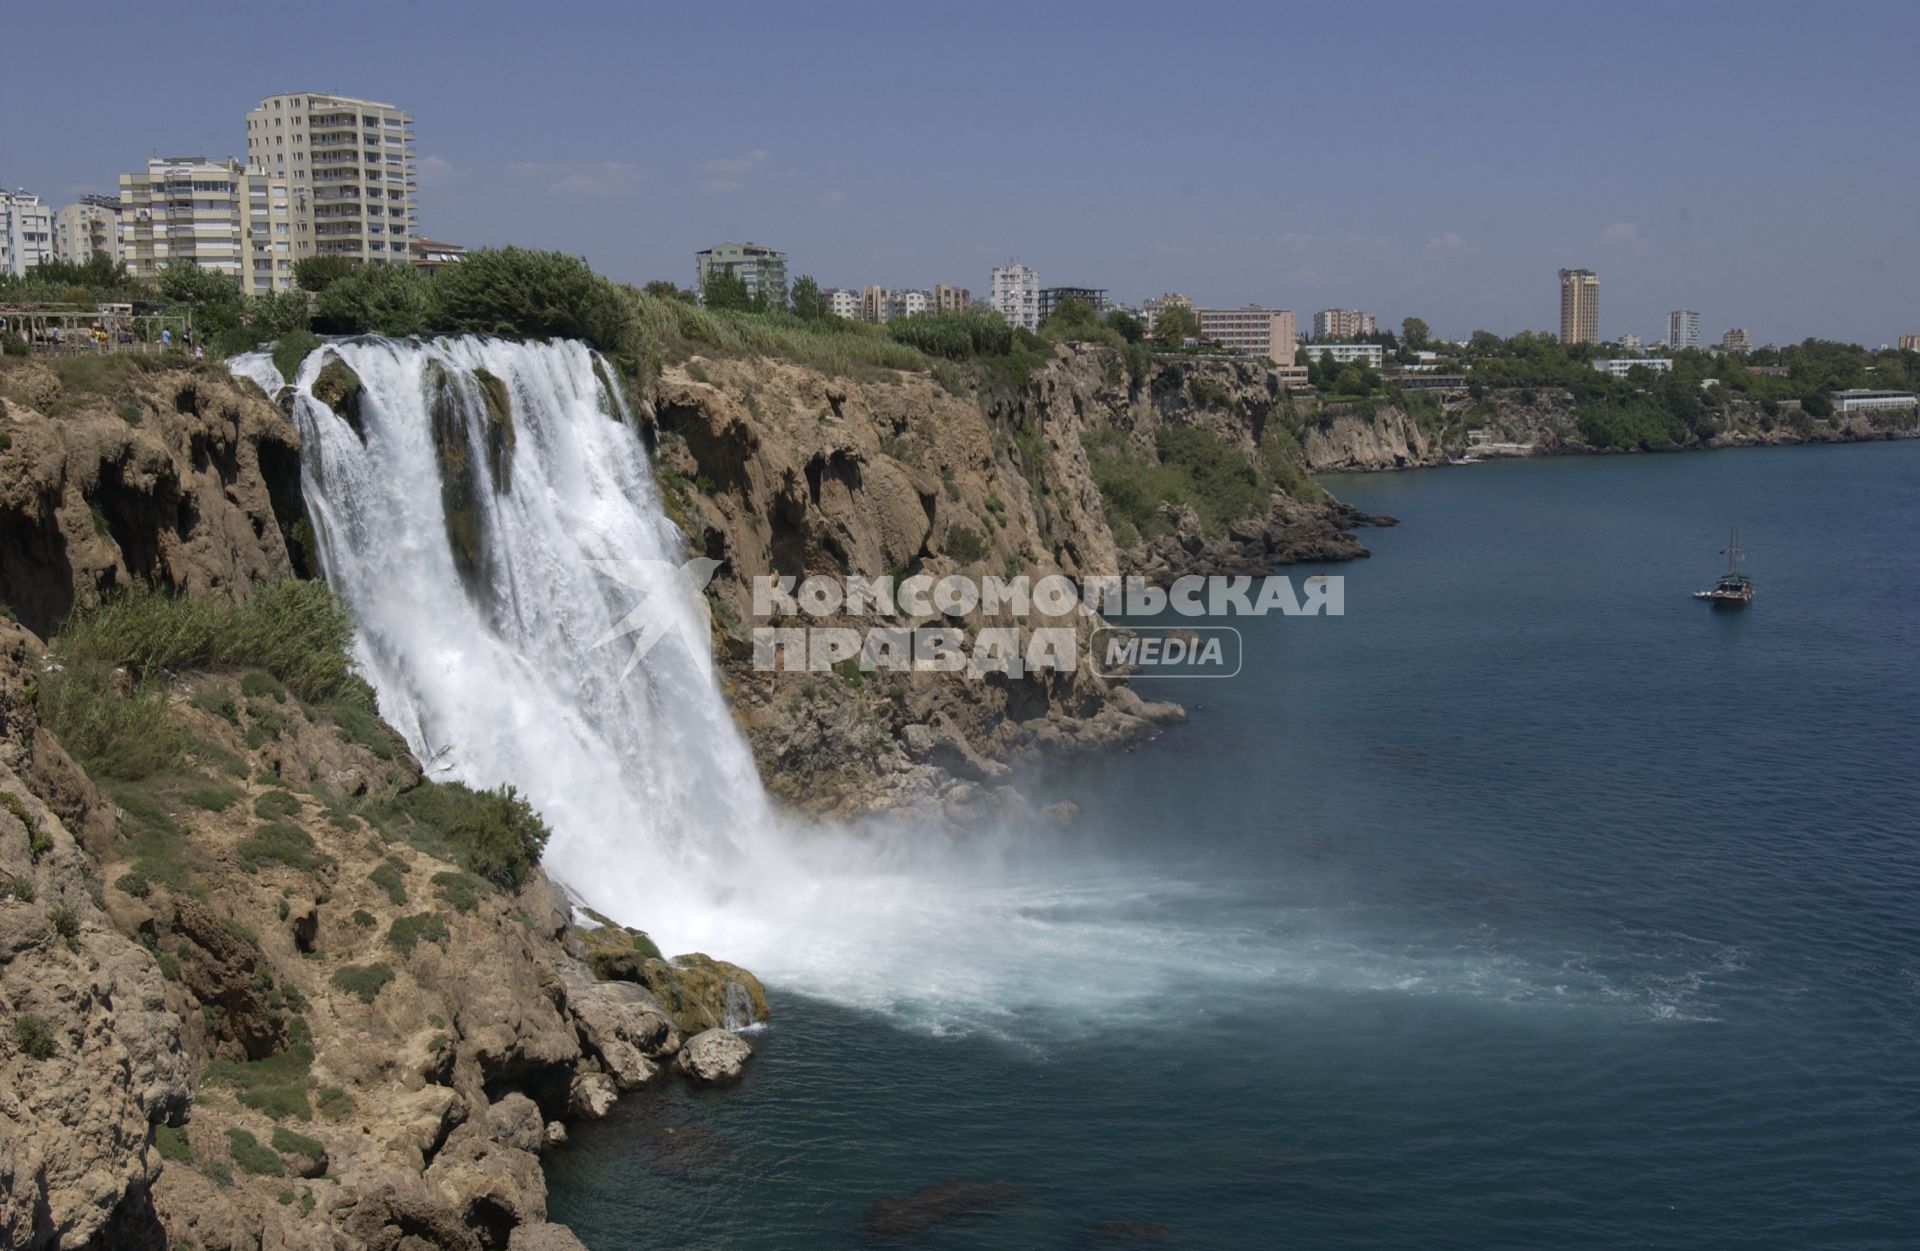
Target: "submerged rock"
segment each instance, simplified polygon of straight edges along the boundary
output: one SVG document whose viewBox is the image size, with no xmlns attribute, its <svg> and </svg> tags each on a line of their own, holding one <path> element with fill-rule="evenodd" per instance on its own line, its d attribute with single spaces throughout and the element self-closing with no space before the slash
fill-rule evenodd
<svg viewBox="0 0 1920 1251">
<path fill-rule="evenodd" d="M 952 1223 L 984 1217 L 1024 1200 L 1028 1189 L 1022 1184 L 1004 1181 L 976 1181 L 948 1179 L 926 1185 L 903 1197 L 873 1201 L 866 1210 L 862 1228 L 868 1235 L 887 1239 L 918 1238 Z"/>
<path fill-rule="evenodd" d="M 675 1069 L 703 1084 L 716 1084 L 736 1081 L 741 1077 L 746 1063 L 752 1054 L 751 1047 L 738 1035 L 723 1029 L 709 1029 L 694 1036 L 684 1045 L 675 1060 Z"/>
<path fill-rule="evenodd" d="M 364 443 L 365 435 L 360 410 L 363 385 L 356 372 L 335 354 L 321 368 L 310 389 L 314 398 L 324 404 L 349 425 Z"/>
</svg>

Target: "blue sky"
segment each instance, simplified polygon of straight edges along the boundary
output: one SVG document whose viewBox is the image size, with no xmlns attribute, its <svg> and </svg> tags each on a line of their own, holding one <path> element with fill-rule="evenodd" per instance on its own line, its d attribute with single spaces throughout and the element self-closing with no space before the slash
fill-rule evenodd
<svg viewBox="0 0 1920 1251">
<path fill-rule="evenodd" d="M 1821 335 L 1879 344 L 1920 329 L 1920 175 L 1910 140 L 1920 105 L 1920 6 L 1908 4 L 1446 5 L 1087 4 L 614 5 L 331 1 L 309 30 L 283 27 L 278 7 L 175 3 L 104 6 L 84 21 L 58 6 L 16 6 L 9 14 L 9 122 L 0 129 L 0 180 L 61 202 L 155 153 L 244 154 L 243 111 L 271 91 L 330 90 L 391 101 L 417 115 L 422 231 L 469 244 L 512 242 L 577 252 L 617 279 L 691 281 L 693 250 L 728 237 L 774 244 L 825 285 L 958 283 L 983 292 L 991 264 L 1018 255 L 1048 283 L 1105 285 L 1126 302 L 1177 289 L 1206 304 L 1369 308 L 1389 324 L 1413 312 L 1447 335 L 1556 327 L 1558 266 L 1599 271 L 1603 335 L 1658 333 L 1670 308 L 1697 308 L 1709 337 L 1743 324 L 1759 343 Z"/>
</svg>

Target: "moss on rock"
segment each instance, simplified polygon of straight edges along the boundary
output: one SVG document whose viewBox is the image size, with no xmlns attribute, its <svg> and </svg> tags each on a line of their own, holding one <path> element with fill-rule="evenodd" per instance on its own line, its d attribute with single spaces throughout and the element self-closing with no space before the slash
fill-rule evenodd
<svg viewBox="0 0 1920 1251">
<path fill-rule="evenodd" d="M 481 391 L 487 414 L 487 421 L 484 440 L 489 471 L 495 493 L 506 494 L 511 487 L 511 464 L 516 438 L 512 415 L 511 393 L 505 382 L 484 368 L 478 368 L 473 372 Z"/>
<path fill-rule="evenodd" d="M 346 422 L 364 442 L 365 436 L 360 409 L 364 386 L 355 372 L 338 355 L 330 357 L 317 375 L 311 389 L 313 396 Z"/>
<path fill-rule="evenodd" d="M 429 363 L 427 377 L 429 415 L 441 479 L 443 512 L 448 539 L 456 569 L 471 592 L 478 588 L 485 563 L 484 532 L 481 524 L 478 473 L 469 453 L 459 391 L 454 377 L 436 361 Z"/>
</svg>

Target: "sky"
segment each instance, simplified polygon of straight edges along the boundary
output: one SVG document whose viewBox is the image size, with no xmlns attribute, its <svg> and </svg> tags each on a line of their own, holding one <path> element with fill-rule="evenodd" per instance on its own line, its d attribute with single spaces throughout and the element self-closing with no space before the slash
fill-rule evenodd
<svg viewBox="0 0 1920 1251">
<path fill-rule="evenodd" d="M 277 91 L 332 91 L 395 103 L 416 115 L 420 231 L 437 240 L 564 249 L 619 280 L 692 282 L 695 250 L 730 238 L 774 245 L 824 286 L 962 284 L 984 295 L 990 266 L 1017 257 L 1045 284 L 1103 286 L 1124 303 L 1175 290 L 1208 307 L 1258 303 L 1310 315 L 1331 306 L 1372 310 L 1385 328 L 1417 314 L 1442 336 L 1558 329 L 1557 268 L 1590 267 L 1601 276 L 1601 336 L 1662 336 L 1668 309 L 1697 309 L 1706 339 L 1743 325 L 1757 344 L 1823 336 L 1877 345 L 1920 330 L 1920 168 L 1911 151 L 1920 103 L 1920 4 L 1455 4 L 1274 4 L 585 4 L 507 0 L 247 7 L 179 0 L 94 6 L 83 23 L 57 5 L 12 5 L 7 17 L 9 122 L 0 129 L 0 181 L 62 204 L 156 154 L 244 155 L 244 111 Z"/>
</svg>

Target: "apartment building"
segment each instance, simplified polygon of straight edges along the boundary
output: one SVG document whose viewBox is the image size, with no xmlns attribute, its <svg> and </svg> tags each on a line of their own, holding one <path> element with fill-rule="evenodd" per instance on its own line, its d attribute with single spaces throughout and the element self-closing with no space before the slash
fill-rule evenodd
<svg viewBox="0 0 1920 1251">
<path fill-rule="evenodd" d="M 267 97 L 246 114 L 247 162 L 268 179 L 282 179 L 288 188 L 288 264 L 308 256 L 340 256 L 355 264 L 408 265 L 416 222 L 413 117 L 390 104 L 338 95 L 291 93 Z"/>
<path fill-rule="evenodd" d="M 862 313 L 863 293 L 849 289 L 831 288 L 822 293 L 828 310 L 832 315 L 850 320 L 858 320 Z"/>
<path fill-rule="evenodd" d="M 42 262 L 54 258 L 52 214 L 37 196 L 22 190 L 10 192 L 0 189 L 0 272 L 18 277 Z"/>
<path fill-rule="evenodd" d="M 1737 327 L 1726 330 L 1719 345 L 1722 351 L 1733 352 L 1744 352 L 1750 349 L 1750 342 L 1748 333 L 1744 328 Z"/>
<path fill-rule="evenodd" d="M 1014 262 L 994 268 L 990 272 L 990 304 L 1009 324 L 1035 330 L 1040 322 L 1038 274 L 1034 269 Z"/>
<path fill-rule="evenodd" d="M 787 289 L 787 254 L 781 251 L 751 242 L 724 242 L 696 253 L 696 291 L 703 291 L 713 275 L 725 273 L 741 280 L 750 298 L 783 298 Z"/>
<path fill-rule="evenodd" d="M 1920 351 L 1920 334 L 1904 334 L 1899 337 L 1898 343 L 1900 351 Z"/>
<path fill-rule="evenodd" d="M 247 168 L 231 157 L 216 161 L 204 156 L 175 156 L 150 159 L 142 171 L 119 174 L 122 258 L 135 277 L 151 281 L 168 262 L 185 261 L 241 279 L 246 272 Z"/>
<path fill-rule="evenodd" d="M 1195 309 L 1202 337 L 1235 351 L 1272 360 L 1280 364 L 1291 366 L 1296 352 L 1296 319 L 1291 311 L 1270 309 L 1251 304 L 1240 309 Z"/>
<path fill-rule="evenodd" d="M 1333 308 L 1315 313 L 1313 336 L 1317 340 L 1354 339 L 1371 336 L 1377 333 L 1377 319 L 1374 314 L 1361 310 Z"/>
<path fill-rule="evenodd" d="M 939 313 L 964 313 L 970 308 L 972 301 L 970 289 L 956 287 L 946 284 L 936 284 L 933 290 L 933 310 Z"/>
<path fill-rule="evenodd" d="M 90 194 L 61 208 L 54 216 L 54 258 L 73 263 L 85 263 L 97 254 L 117 264 L 121 258 L 120 223 L 121 203 L 117 196 Z"/>
<path fill-rule="evenodd" d="M 1140 317 L 1147 333 L 1153 334 L 1159 315 L 1165 308 L 1176 305 L 1191 310 L 1194 306 L 1190 298 L 1178 293 L 1164 293 L 1160 296 L 1147 299 L 1141 304 Z"/>
<path fill-rule="evenodd" d="M 1598 329 L 1598 277 L 1593 271 L 1585 269 L 1560 269 L 1559 274 L 1560 300 L 1560 341 L 1566 344 L 1599 342 Z"/>
<path fill-rule="evenodd" d="M 1101 314 L 1111 306 L 1106 289 L 1100 288 L 1065 286 L 1041 288 L 1038 294 L 1038 317 L 1042 323 L 1068 299 L 1078 299 L 1088 304 L 1095 314 Z"/>
<path fill-rule="evenodd" d="M 1669 350 L 1698 349 L 1700 345 L 1700 314 L 1692 310 L 1679 309 L 1669 313 L 1666 343 Z"/>
<path fill-rule="evenodd" d="M 416 234 L 411 238 L 409 261 L 416 269 L 433 270 L 461 262 L 466 257 L 465 245 L 429 239 Z"/>
</svg>

